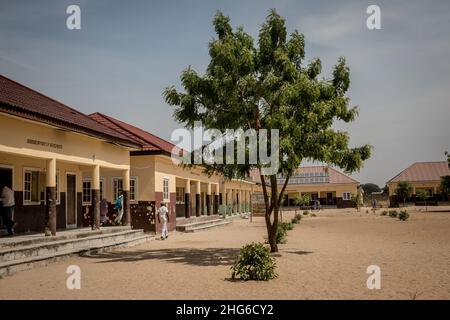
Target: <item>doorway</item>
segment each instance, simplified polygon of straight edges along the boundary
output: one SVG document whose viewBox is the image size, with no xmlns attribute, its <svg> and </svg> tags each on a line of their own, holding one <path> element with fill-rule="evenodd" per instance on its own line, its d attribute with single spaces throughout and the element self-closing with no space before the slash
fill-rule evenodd
<svg viewBox="0 0 450 320">
<path fill-rule="evenodd" d="M 68 173 L 66 176 L 66 228 L 75 228 L 77 225 L 77 210 L 76 181 L 76 175 Z"/>
</svg>

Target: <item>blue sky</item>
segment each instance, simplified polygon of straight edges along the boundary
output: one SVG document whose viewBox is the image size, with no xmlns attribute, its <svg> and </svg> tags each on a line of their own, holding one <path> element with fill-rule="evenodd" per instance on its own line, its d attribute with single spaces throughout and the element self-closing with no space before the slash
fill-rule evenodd
<svg viewBox="0 0 450 320">
<path fill-rule="evenodd" d="M 352 103 L 360 107 L 360 116 L 353 124 L 337 124 L 337 128 L 349 131 L 354 145 L 368 143 L 374 146 L 373 156 L 359 173 L 352 175 L 362 182 L 374 182 L 381 185 L 414 161 L 439 161 L 444 159 L 444 150 L 450 150 L 450 89 L 450 1 L 343 1 L 253 0 L 113 1 L 100 0 L 92 1 L 0 1 L 0 73 L 46 94 L 86 113 L 98 111 L 111 115 L 168 139 L 172 131 L 180 125 L 172 121 L 172 109 L 163 101 L 162 92 L 165 87 L 172 84 L 179 86 L 179 73 L 189 65 L 199 72 L 203 72 L 208 62 L 207 44 L 214 36 L 211 21 L 216 11 L 220 10 L 230 16 L 234 26 L 243 25 L 246 31 L 255 37 L 270 8 L 274 8 L 287 19 L 287 26 L 291 32 L 296 29 L 305 34 L 307 60 L 320 56 L 323 66 L 323 76 L 329 76 L 333 65 L 339 56 L 345 56 L 351 68 L 351 88 L 349 93 Z M 66 28 L 66 7 L 74 3 L 81 7 L 81 30 L 71 31 Z M 381 7 L 382 30 L 368 30 L 365 25 L 367 16 L 366 9 L 372 3 Z"/>
</svg>

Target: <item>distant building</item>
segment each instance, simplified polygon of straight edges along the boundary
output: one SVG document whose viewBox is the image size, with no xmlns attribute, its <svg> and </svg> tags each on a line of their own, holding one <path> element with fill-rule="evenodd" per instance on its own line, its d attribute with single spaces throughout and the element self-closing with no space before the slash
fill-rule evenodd
<svg viewBox="0 0 450 320">
<path fill-rule="evenodd" d="M 388 181 L 390 204 L 392 206 L 398 206 L 398 203 L 403 199 L 399 199 L 396 193 L 397 187 L 399 182 L 404 181 L 410 182 L 413 188 L 411 199 L 407 199 L 408 202 L 415 202 L 415 197 L 417 190 L 422 189 L 427 191 L 430 197 L 428 202 L 437 204 L 437 201 L 445 200 L 439 188 L 441 179 L 442 176 L 450 175 L 450 170 L 446 161 L 442 161 L 438 162 L 417 162 L 413 164 Z"/>
<path fill-rule="evenodd" d="M 312 200 L 319 200 L 322 206 L 334 206 L 340 208 L 356 207 L 353 197 L 357 194 L 359 182 L 348 176 L 330 167 L 324 166 L 311 166 L 309 167 L 301 167 L 297 170 L 296 174 L 289 178 L 285 193 L 284 205 L 288 206 L 292 206 L 296 197 L 305 194 L 310 194 Z M 286 178 L 279 176 L 277 180 L 280 187 L 284 184 Z"/>
</svg>

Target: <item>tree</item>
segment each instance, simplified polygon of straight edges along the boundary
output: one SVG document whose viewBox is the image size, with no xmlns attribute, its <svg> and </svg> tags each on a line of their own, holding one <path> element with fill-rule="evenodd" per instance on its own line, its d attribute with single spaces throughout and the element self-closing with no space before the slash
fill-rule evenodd
<svg viewBox="0 0 450 320">
<path fill-rule="evenodd" d="M 365 183 L 367 184 L 362 184 L 361 186 L 364 192 L 364 193 L 369 195 L 373 193 L 374 192 L 381 192 L 381 190 L 379 186 L 373 183 Z"/>
<path fill-rule="evenodd" d="M 272 9 L 259 31 L 257 46 L 251 36 L 244 31 L 243 26 L 233 30 L 228 17 L 219 12 L 215 15 L 213 23 L 217 37 L 209 43 L 210 61 L 205 74 L 201 76 L 189 67 L 181 73 L 181 83 L 184 91 L 179 93 L 174 86 L 165 88 L 164 97 L 167 103 L 175 107 L 174 117 L 188 128 L 192 129 L 197 121 L 201 121 L 205 129 L 216 129 L 222 132 L 228 129 L 254 130 L 259 133 L 263 128 L 269 132 L 273 129 L 279 130 L 279 151 L 277 171 L 268 174 L 265 170 L 268 163 L 258 158 L 255 164 L 247 161 L 240 165 L 226 161 L 205 165 L 205 171 L 210 174 L 219 173 L 228 178 L 244 177 L 253 169 L 258 170 L 261 181 L 265 205 L 265 218 L 269 242 L 272 252 L 278 251 L 276 240 L 279 211 L 289 179 L 304 159 L 319 161 L 342 168 L 347 172 L 359 170 L 371 152 L 371 145 L 349 148 L 349 133 L 332 129 L 336 119 L 351 123 L 358 115 L 357 107 L 349 107 L 349 99 L 346 94 L 350 84 L 349 69 L 343 57 L 339 58 L 330 79 L 318 79 L 322 68 L 320 59 L 314 59 L 305 66 L 305 49 L 304 36 L 296 30 L 288 36 L 284 19 Z M 271 135 L 267 141 L 267 146 L 275 145 L 276 141 Z M 277 176 L 285 177 L 284 183 L 278 187 Z M 251 150 L 246 146 L 245 153 L 247 158 Z M 259 150 L 265 145 L 258 143 Z"/>
<path fill-rule="evenodd" d="M 389 189 L 388 185 L 386 185 L 382 188 L 382 192 L 388 195 L 389 195 Z"/>
<path fill-rule="evenodd" d="M 426 190 L 422 189 L 417 189 L 416 192 L 416 196 L 420 201 L 424 202 L 426 207 L 426 212 L 427 210 L 427 200 L 429 196 L 429 194 Z"/>
<path fill-rule="evenodd" d="M 305 206 L 309 206 L 311 201 L 311 195 L 306 193 L 298 196 L 294 199 L 294 204 L 300 207 L 300 209 Z"/>
<path fill-rule="evenodd" d="M 450 195 L 450 176 L 443 176 L 442 178 L 441 176 L 440 189 L 441 191 L 443 196 L 447 196 L 446 197 Z"/>
<path fill-rule="evenodd" d="M 412 186 L 410 182 L 406 181 L 402 181 L 398 183 L 396 191 L 398 196 L 401 198 L 402 198 L 404 206 L 406 205 L 406 199 L 412 196 Z"/>
</svg>

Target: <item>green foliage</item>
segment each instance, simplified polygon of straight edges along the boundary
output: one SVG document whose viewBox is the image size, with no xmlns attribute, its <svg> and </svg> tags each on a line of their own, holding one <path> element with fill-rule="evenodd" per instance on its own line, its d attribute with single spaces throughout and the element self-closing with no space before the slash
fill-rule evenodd
<svg viewBox="0 0 450 320">
<path fill-rule="evenodd" d="M 373 192 L 380 192 L 381 190 L 379 186 L 373 183 L 365 183 L 367 184 L 362 184 L 361 186 L 365 194 L 369 194 L 369 195 Z"/>
<path fill-rule="evenodd" d="M 422 189 L 417 189 L 416 192 L 416 197 L 421 201 L 425 203 L 429 196 L 429 194 L 426 190 Z"/>
<path fill-rule="evenodd" d="M 293 230 L 294 227 L 292 222 L 284 222 L 280 223 L 280 226 L 286 230 L 287 231 Z"/>
<path fill-rule="evenodd" d="M 403 201 L 405 203 L 407 198 L 411 197 L 413 188 L 412 187 L 411 183 L 407 181 L 402 181 L 398 183 L 396 191 L 397 194 Z"/>
<path fill-rule="evenodd" d="M 382 211 L 381 215 L 384 216 L 386 216 L 388 213 L 389 212 L 385 210 L 383 211 Z"/>
<path fill-rule="evenodd" d="M 309 206 L 309 205 L 311 201 L 311 195 L 309 194 L 302 194 L 300 197 L 300 195 L 295 198 L 294 200 L 294 204 L 301 207 L 305 206 Z"/>
<path fill-rule="evenodd" d="M 410 216 L 408 212 L 406 211 L 400 211 L 400 213 L 398 215 L 398 219 L 402 221 L 404 221 L 408 220 Z"/>
<path fill-rule="evenodd" d="M 308 210 L 304 210 L 306 211 L 303 211 L 303 215 L 309 215 L 309 211 Z"/>
<path fill-rule="evenodd" d="M 311 217 L 316 217 L 317 216 L 314 212 L 313 214 L 312 212 Z"/>
<path fill-rule="evenodd" d="M 284 227 L 282 223 L 280 223 L 279 225 L 278 223 L 276 234 L 276 243 L 279 244 L 283 244 L 287 242 L 287 238 L 286 240 L 287 235 L 287 231 L 285 227 Z"/>
<path fill-rule="evenodd" d="M 296 30 L 288 34 L 285 21 L 275 10 L 271 10 L 261 27 L 256 41 L 241 27 L 234 29 L 230 23 L 230 18 L 219 12 L 215 15 L 213 23 L 216 36 L 209 44 L 210 61 L 204 75 L 200 74 L 189 67 L 181 72 L 181 92 L 174 86 L 167 87 L 163 93 L 165 101 L 174 108 L 174 118 L 191 130 L 196 121 L 201 121 L 205 129 L 217 129 L 223 132 L 227 129 L 258 130 L 279 130 L 279 169 L 277 173 L 289 178 L 304 160 L 319 161 L 342 168 L 349 173 L 360 169 L 364 161 L 370 157 L 372 147 L 367 145 L 351 148 L 349 144 L 349 133 L 334 128 L 335 121 L 353 122 L 358 114 L 358 108 L 349 106 L 350 99 L 347 95 L 350 83 L 350 71 L 344 57 L 340 57 L 333 69 L 331 77 L 320 77 L 322 66 L 321 60 L 317 58 L 305 64 L 305 42 L 303 34 Z M 222 163 L 205 164 L 204 168 L 207 174 L 219 173 L 228 178 L 236 178 L 245 177 L 251 169 L 260 169 L 266 165 L 259 156 L 255 164 L 248 163 L 240 165 L 227 163 L 225 150 L 224 149 Z M 284 191 L 278 192 L 276 173 L 269 176 L 272 198 L 263 188 L 268 216 L 277 213 Z M 268 221 L 269 236 L 271 228 L 276 226 Z M 246 143 L 246 156 L 251 151 Z M 269 136 L 268 145 L 274 145 Z M 235 160 L 238 147 L 235 143 Z M 211 151 L 217 157 L 217 152 Z"/>
<path fill-rule="evenodd" d="M 246 245 L 241 248 L 240 253 L 235 262 L 231 268 L 232 272 L 232 278 L 234 279 L 237 277 L 244 281 L 251 280 L 259 280 L 265 281 L 276 278 L 277 274 L 275 273 L 276 265 L 276 261 L 270 254 L 270 249 L 260 243 L 252 243 Z"/>
<path fill-rule="evenodd" d="M 443 195 L 449 196 L 450 194 L 450 176 L 444 176 L 442 177 L 441 178 L 440 189 Z"/>
<path fill-rule="evenodd" d="M 301 219 L 302 219 L 302 215 L 300 214 L 295 214 L 295 216 L 291 219 L 293 220 L 291 220 L 293 224 L 297 224 L 300 223 Z"/>
<path fill-rule="evenodd" d="M 386 184 L 382 189 L 383 193 L 385 194 L 389 194 L 389 188 Z"/>
<path fill-rule="evenodd" d="M 395 210 L 390 210 L 389 213 L 389 217 L 396 218 L 398 216 L 398 212 Z"/>
</svg>

